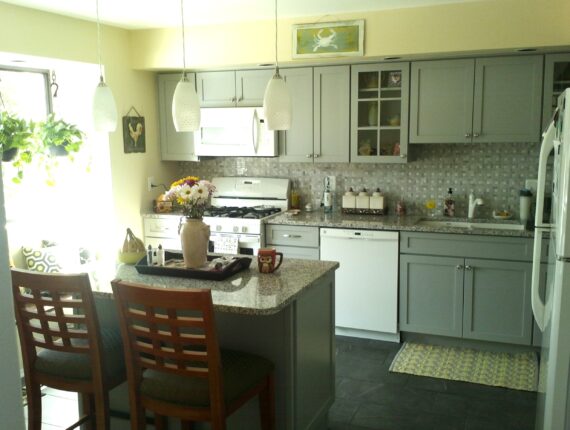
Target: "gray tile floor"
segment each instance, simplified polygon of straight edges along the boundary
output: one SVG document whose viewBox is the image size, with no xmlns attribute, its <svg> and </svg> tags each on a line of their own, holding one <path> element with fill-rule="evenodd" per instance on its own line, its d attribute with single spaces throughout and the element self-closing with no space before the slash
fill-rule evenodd
<svg viewBox="0 0 570 430">
<path fill-rule="evenodd" d="M 336 400 L 329 414 L 329 430 L 362 430 L 367 429 L 390 430 L 533 430 L 536 405 L 536 394 L 527 392 L 445 380 L 393 373 L 387 371 L 399 348 L 399 344 L 342 337 L 337 337 L 336 375 Z M 76 394 L 46 388 L 43 400 L 43 430 L 61 430 L 77 420 L 77 399 Z"/>
<path fill-rule="evenodd" d="M 393 343 L 342 337 L 337 337 L 336 376 L 336 400 L 329 414 L 329 430 L 360 430 L 364 429 L 397 430 L 533 430 L 536 406 L 536 393 L 396 373 L 391 373 L 388 369 L 401 345 Z"/>
</svg>

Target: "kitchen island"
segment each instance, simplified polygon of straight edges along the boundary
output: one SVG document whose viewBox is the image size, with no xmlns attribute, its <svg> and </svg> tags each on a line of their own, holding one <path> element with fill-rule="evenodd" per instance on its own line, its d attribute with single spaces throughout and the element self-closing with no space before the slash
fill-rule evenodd
<svg viewBox="0 0 570 430">
<path fill-rule="evenodd" d="M 250 269 L 242 271 L 223 281 L 214 281 L 138 274 L 134 266 L 122 265 L 117 270 L 117 278 L 150 286 L 165 288 L 209 288 L 212 292 L 220 346 L 259 354 L 273 361 L 276 369 L 276 415 L 277 429 L 327 429 L 327 413 L 334 400 L 335 367 L 334 316 L 334 272 L 340 266 L 335 262 L 285 259 L 280 268 L 272 274 L 259 273 L 256 260 L 252 261 Z M 254 399 L 228 418 L 228 429 L 260 429 L 257 399 Z M 94 292 L 102 325 L 114 323 L 115 310 L 110 286 Z M 111 392 L 111 409 L 128 412 L 128 395 L 126 383 Z M 113 429 L 129 428 L 126 422 L 113 422 Z M 198 429 L 210 427 L 196 425 Z"/>
</svg>

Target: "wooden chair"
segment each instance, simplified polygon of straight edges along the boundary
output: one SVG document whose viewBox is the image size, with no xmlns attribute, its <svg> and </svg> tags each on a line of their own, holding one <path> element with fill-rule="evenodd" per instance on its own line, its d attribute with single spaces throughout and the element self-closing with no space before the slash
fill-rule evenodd
<svg viewBox="0 0 570 430">
<path fill-rule="evenodd" d="M 227 350 L 220 350 L 215 326 L 211 290 L 193 289 L 178 290 L 148 287 L 115 279 L 112 284 L 116 302 L 119 307 L 119 317 L 127 363 L 127 377 L 129 386 L 132 429 L 144 429 L 145 410 L 154 411 L 157 428 L 162 428 L 166 415 L 181 419 L 183 428 L 192 429 L 192 422 L 210 421 L 213 430 L 226 429 L 226 418 L 253 397 L 259 394 L 259 401 L 262 430 L 271 430 L 275 428 L 275 414 L 273 364 L 264 358 L 251 354 Z"/>
<path fill-rule="evenodd" d="M 108 391 L 126 379 L 122 342 L 118 328 L 100 330 L 88 274 L 63 274 L 32 272 L 12 268 L 12 287 L 16 318 L 22 353 L 28 402 L 28 430 L 40 430 L 42 420 L 41 385 L 81 393 L 84 414 L 69 430 L 87 422 L 90 428 L 101 430 L 110 428 Z"/>
</svg>

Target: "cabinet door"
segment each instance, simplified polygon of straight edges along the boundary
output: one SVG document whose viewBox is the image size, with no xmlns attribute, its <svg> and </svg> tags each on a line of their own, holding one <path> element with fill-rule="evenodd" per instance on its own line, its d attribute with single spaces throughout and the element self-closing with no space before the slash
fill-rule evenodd
<svg viewBox="0 0 570 430">
<path fill-rule="evenodd" d="M 532 325 L 531 296 L 531 263 L 469 259 L 465 259 L 464 309 L 463 337 L 473 339 L 530 345 Z"/>
<path fill-rule="evenodd" d="M 558 96 L 563 92 L 563 90 L 570 87 L 570 54 L 545 54 L 544 80 L 543 113 L 542 129 L 545 130 L 549 123 L 557 103 Z"/>
<path fill-rule="evenodd" d="M 400 286 L 399 290 L 400 298 L 399 311 L 400 330 L 421 333 L 462 337 L 463 288 L 463 258 L 436 257 L 417 255 L 400 255 Z"/>
<path fill-rule="evenodd" d="M 172 102 L 175 89 L 181 78 L 181 73 L 175 74 L 159 74 L 157 79 L 158 81 L 158 94 L 161 158 L 163 160 L 190 161 L 194 161 L 198 160 L 194 150 L 194 132 L 177 132 L 174 126 L 172 114 Z M 195 75 L 188 72 L 188 78 L 194 85 L 195 81 Z"/>
<path fill-rule="evenodd" d="M 474 68 L 474 60 L 454 60 L 413 62 L 411 68 L 410 115 L 410 143 L 458 143 L 471 141 L 472 125 Z"/>
<path fill-rule="evenodd" d="M 386 64 L 358 65 L 351 67 L 351 162 L 373 162 L 398 163 L 407 162 L 408 127 L 409 71 L 409 63 L 390 63 Z"/>
<path fill-rule="evenodd" d="M 280 72 L 283 77 L 290 92 L 292 105 L 292 121 L 291 128 L 286 131 L 279 132 L 279 161 L 284 162 L 308 162 L 312 163 L 313 159 L 313 68 L 297 68 L 295 69 L 281 69 Z"/>
<path fill-rule="evenodd" d="M 350 66 L 331 66 L 314 68 L 314 146 L 314 162 L 349 162 L 349 139 L 350 91 Z"/>
<path fill-rule="evenodd" d="M 205 72 L 197 74 L 197 81 L 198 95 L 201 107 L 230 107 L 236 105 L 236 96 L 235 71 L 221 71 L 219 72 Z"/>
<path fill-rule="evenodd" d="M 263 101 L 265 90 L 269 82 L 273 75 L 273 70 L 247 70 L 245 71 L 236 71 L 235 76 L 236 88 L 237 106 L 252 107 L 259 107 L 263 105 Z"/>
<path fill-rule="evenodd" d="M 541 125 L 542 77 L 543 64 L 542 56 L 514 56 L 512 57 L 486 58 L 476 59 L 475 72 L 473 125 L 473 142 L 539 142 Z"/>
</svg>

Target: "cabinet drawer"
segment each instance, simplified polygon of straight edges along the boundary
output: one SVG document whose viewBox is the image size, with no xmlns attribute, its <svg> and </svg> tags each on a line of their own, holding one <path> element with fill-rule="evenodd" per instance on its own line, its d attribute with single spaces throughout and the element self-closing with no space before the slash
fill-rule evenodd
<svg viewBox="0 0 570 430">
<path fill-rule="evenodd" d="M 319 247 L 319 233 L 317 227 L 292 226 L 286 225 L 266 225 L 266 243 L 269 245 L 282 245 L 306 247 Z"/>
<path fill-rule="evenodd" d="M 274 247 L 278 252 L 282 252 L 285 258 L 294 258 L 312 260 L 319 260 L 319 248 L 300 247 L 286 246 L 279 245 Z"/>
<path fill-rule="evenodd" d="M 152 218 L 143 218 L 144 229 L 144 233 L 145 237 L 172 238 L 178 238 L 178 228 L 181 217 L 173 216 L 172 217 Z"/>
<path fill-rule="evenodd" d="M 533 238 L 486 236 L 428 233 L 407 233 L 403 232 L 400 236 L 400 252 L 406 254 L 421 254 L 447 256 L 456 256 L 517 261 L 532 261 L 533 249 Z"/>
</svg>

